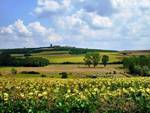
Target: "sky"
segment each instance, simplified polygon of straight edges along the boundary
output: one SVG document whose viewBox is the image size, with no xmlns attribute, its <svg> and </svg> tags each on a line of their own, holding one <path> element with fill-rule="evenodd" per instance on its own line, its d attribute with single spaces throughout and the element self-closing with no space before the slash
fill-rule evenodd
<svg viewBox="0 0 150 113">
<path fill-rule="evenodd" d="M 7 48 L 40 47 L 48 46 L 52 43 L 54 45 L 73 46 L 78 47 L 89 48 L 93 48 L 117 50 L 137 50 L 150 49 L 150 0 L 0 0 L 0 48 Z"/>
</svg>

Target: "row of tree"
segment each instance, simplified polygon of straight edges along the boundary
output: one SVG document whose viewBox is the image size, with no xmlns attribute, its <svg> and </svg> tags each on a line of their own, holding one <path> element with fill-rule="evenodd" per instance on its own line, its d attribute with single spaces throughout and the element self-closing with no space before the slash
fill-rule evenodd
<svg viewBox="0 0 150 113">
<path fill-rule="evenodd" d="M 14 57 L 13 57 L 9 54 L 3 53 L 1 54 L 0 55 L 0 66 L 18 66 L 33 67 L 38 67 L 47 66 L 49 64 L 49 60 L 48 60 L 44 58 L 38 57 L 33 57 L 35 58 L 31 57 L 18 58 Z"/>
<path fill-rule="evenodd" d="M 88 66 L 89 67 L 91 67 L 92 64 L 94 68 L 98 65 L 101 59 L 100 55 L 98 54 L 100 53 L 87 53 L 85 56 L 84 60 L 84 64 Z M 109 56 L 105 55 L 103 55 L 102 59 L 102 63 L 104 66 L 104 67 L 108 64 L 109 60 Z"/>
<path fill-rule="evenodd" d="M 130 74 L 138 75 L 147 76 L 149 75 L 150 69 L 150 56 L 145 56 L 141 55 L 143 56 L 134 56 L 127 58 L 124 59 L 123 62 L 124 67 L 128 69 Z"/>
</svg>

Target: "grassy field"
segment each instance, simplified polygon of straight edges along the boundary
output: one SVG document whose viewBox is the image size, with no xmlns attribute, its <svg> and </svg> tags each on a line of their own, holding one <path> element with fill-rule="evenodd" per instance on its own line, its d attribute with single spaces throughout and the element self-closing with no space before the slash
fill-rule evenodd
<svg viewBox="0 0 150 113">
<path fill-rule="evenodd" d="M 81 54 L 82 55 L 71 55 L 66 52 L 68 51 L 55 51 L 57 52 L 53 51 L 51 52 L 47 51 L 49 52 L 44 52 L 33 54 L 31 54 L 35 57 L 42 57 L 47 59 L 52 63 L 62 63 L 66 62 L 79 63 L 83 63 L 83 60 L 85 55 Z M 110 58 L 110 63 L 115 62 L 121 61 L 123 57 L 119 52 L 100 52 L 101 57 L 102 56 L 104 55 L 108 55 Z"/>
<path fill-rule="evenodd" d="M 45 49 L 44 51 L 40 51 L 36 53 L 32 53 L 31 51 L 31 55 L 33 55 L 30 57 L 42 57 L 48 59 L 50 62 L 51 63 L 61 64 L 66 62 L 75 63 L 84 63 L 83 59 L 84 59 L 85 54 L 74 55 L 70 54 L 69 55 L 69 50 L 63 50 L 65 51 L 60 50 L 62 51 L 58 50 L 56 52 L 55 48 L 53 51 L 53 48 L 48 48 L 50 49 Z M 118 51 L 114 52 L 115 51 L 111 52 L 105 51 L 106 52 L 100 51 L 99 52 L 99 53 L 102 59 L 103 54 L 104 55 L 108 55 L 109 57 L 109 63 L 120 62 L 121 62 L 123 58 L 135 55 L 137 56 L 140 55 L 150 55 L 150 52 L 148 51 L 120 51 L 116 52 Z M 22 54 L 12 54 L 12 56 L 21 57 L 25 56 Z M 128 53 L 125 55 L 121 53 L 123 53 Z"/>
</svg>

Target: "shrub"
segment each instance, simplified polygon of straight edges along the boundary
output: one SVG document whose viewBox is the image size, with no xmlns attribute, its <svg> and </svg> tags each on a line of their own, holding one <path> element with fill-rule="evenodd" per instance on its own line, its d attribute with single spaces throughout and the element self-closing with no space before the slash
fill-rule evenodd
<svg viewBox="0 0 150 113">
<path fill-rule="evenodd" d="M 97 75 L 89 75 L 86 77 L 90 78 L 94 78 L 92 79 L 97 78 Z"/>
<path fill-rule="evenodd" d="M 135 74 L 145 76 L 149 75 L 150 67 L 150 57 L 148 56 L 142 56 L 144 55 L 136 57 L 135 56 L 127 58 L 124 59 L 123 62 L 124 67 L 128 69 L 130 73 L 131 74 Z"/>
<path fill-rule="evenodd" d="M 61 76 L 61 78 L 65 79 L 68 78 L 68 74 L 65 72 L 59 73 Z"/>
<path fill-rule="evenodd" d="M 47 75 L 42 74 L 41 77 L 47 77 Z"/>
<path fill-rule="evenodd" d="M 22 71 L 21 74 L 41 74 L 39 72 L 33 71 Z"/>
<path fill-rule="evenodd" d="M 61 64 L 75 64 L 72 62 L 64 62 Z"/>
<path fill-rule="evenodd" d="M 134 66 L 134 68 L 133 72 L 134 70 L 133 74 L 142 75 L 143 71 L 141 67 L 139 66 Z"/>
<path fill-rule="evenodd" d="M 113 71 L 113 74 L 117 74 L 117 72 L 115 71 Z"/>
<path fill-rule="evenodd" d="M 15 75 L 16 73 L 17 75 L 17 70 L 14 68 L 11 69 L 11 74 Z"/>
<path fill-rule="evenodd" d="M 144 66 L 143 69 L 143 75 L 145 76 L 149 76 L 149 70 L 148 66 Z"/>
</svg>

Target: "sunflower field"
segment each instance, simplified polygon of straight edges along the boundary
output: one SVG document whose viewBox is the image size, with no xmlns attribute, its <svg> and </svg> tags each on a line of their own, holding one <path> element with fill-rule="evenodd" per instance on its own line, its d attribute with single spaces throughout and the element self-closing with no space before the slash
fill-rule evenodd
<svg viewBox="0 0 150 113">
<path fill-rule="evenodd" d="M 150 113 L 150 78 L 136 77 L 138 78 L 118 78 L 110 79 L 106 78 L 92 79 L 69 79 L 65 80 L 59 79 L 37 78 L 0 78 L 0 113 Z"/>
</svg>

